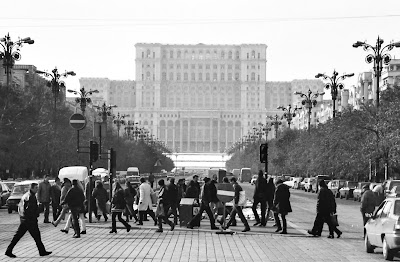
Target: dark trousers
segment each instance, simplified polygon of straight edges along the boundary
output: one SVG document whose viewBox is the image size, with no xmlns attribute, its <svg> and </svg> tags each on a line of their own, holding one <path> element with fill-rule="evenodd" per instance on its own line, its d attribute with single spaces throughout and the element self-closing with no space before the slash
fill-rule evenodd
<svg viewBox="0 0 400 262">
<path fill-rule="evenodd" d="M 53 221 L 56 221 L 58 217 L 61 214 L 62 208 L 57 202 L 56 204 L 52 203 L 52 207 Z"/>
<path fill-rule="evenodd" d="M 122 212 L 112 212 L 112 231 L 116 232 L 116 219 L 118 216 L 118 219 L 127 229 L 131 227 L 130 226 L 123 218 L 122 220 Z"/>
<path fill-rule="evenodd" d="M 44 220 L 45 222 L 49 221 L 49 209 L 50 203 L 48 202 L 42 202 L 41 204 L 43 205 L 44 211 Z"/>
<path fill-rule="evenodd" d="M 80 208 L 76 208 L 74 207 L 70 209 L 71 211 L 72 219 L 72 223 L 75 234 L 75 235 L 80 236 L 80 231 L 79 220 L 79 216 Z"/>
<path fill-rule="evenodd" d="M 151 216 L 155 223 L 158 221 L 156 220 L 154 212 L 149 207 L 147 210 L 143 211 L 139 211 L 139 224 L 143 224 L 144 217 L 148 214 Z"/>
<path fill-rule="evenodd" d="M 252 207 L 253 212 L 255 217 L 256 222 L 261 224 L 264 225 L 266 224 L 266 199 L 261 198 L 257 197 L 254 197 L 254 201 Z M 261 206 L 261 222 L 257 211 L 257 207 L 260 202 Z"/>
<path fill-rule="evenodd" d="M 96 218 L 97 216 L 97 212 L 98 210 L 96 202 L 96 199 L 92 197 L 91 200 L 91 204 L 90 208 L 93 213 Z M 87 205 L 86 203 L 87 207 L 86 205 L 85 215 L 87 211 L 89 213 L 90 213 L 88 203 L 86 200 Z"/>
<path fill-rule="evenodd" d="M 167 217 L 169 218 L 171 214 L 174 216 L 174 222 L 176 226 L 178 223 L 178 217 L 177 208 L 177 204 L 171 204 L 167 213 Z"/>
<path fill-rule="evenodd" d="M 286 214 L 280 214 L 281 215 L 282 223 L 282 225 L 279 218 L 279 214 L 280 213 L 274 212 L 274 218 L 278 229 L 282 229 L 283 232 L 286 232 L 287 231 L 287 227 Z"/>
<path fill-rule="evenodd" d="M 39 252 L 39 254 L 44 254 L 46 251 L 44 246 L 41 240 L 41 237 L 37 222 L 37 221 L 33 222 L 21 222 L 16 233 L 6 251 L 12 253 L 12 251 L 15 246 L 18 242 L 24 235 L 27 231 L 28 231 L 35 241 Z"/>
<path fill-rule="evenodd" d="M 336 233 L 341 232 L 341 231 L 337 229 L 337 228 L 333 226 L 331 221 L 330 214 L 328 213 L 317 213 L 317 215 L 314 222 L 314 225 L 311 231 L 315 234 L 317 235 L 321 235 L 324 223 L 328 223 L 327 224 L 329 228 L 329 234 L 332 235 L 333 235 L 334 230 Z"/>
<path fill-rule="evenodd" d="M 127 221 L 129 221 L 129 215 L 131 215 L 137 222 L 138 220 L 136 213 L 137 214 L 133 208 L 133 202 L 131 203 L 127 203 L 126 206 L 127 214 L 126 218 L 127 216 Z"/>
<path fill-rule="evenodd" d="M 162 229 L 162 223 L 163 221 L 167 224 L 171 226 L 172 224 L 172 222 L 168 219 L 168 215 L 167 215 L 171 209 L 172 205 L 164 205 L 164 216 L 159 216 L 157 217 L 158 223 L 158 228 L 161 229 Z"/>
<path fill-rule="evenodd" d="M 209 205 L 209 203 L 201 202 L 200 210 L 199 211 L 191 220 L 188 224 L 191 226 L 192 226 L 193 221 L 199 220 L 204 212 L 205 210 L 210 220 L 210 223 L 212 228 L 215 227 L 215 221 L 214 216 Z"/>
<path fill-rule="evenodd" d="M 227 227 L 231 226 L 234 222 L 234 220 L 236 224 L 235 217 L 237 213 L 238 215 L 245 227 L 245 228 L 249 228 L 248 222 L 247 221 L 243 214 L 242 209 L 240 206 L 234 206 L 230 214 L 230 219 L 227 225 Z"/>
</svg>

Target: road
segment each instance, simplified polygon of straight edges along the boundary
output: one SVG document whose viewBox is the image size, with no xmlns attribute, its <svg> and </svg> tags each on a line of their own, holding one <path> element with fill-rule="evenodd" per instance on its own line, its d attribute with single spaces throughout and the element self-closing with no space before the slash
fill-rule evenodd
<svg viewBox="0 0 400 262">
<path fill-rule="evenodd" d="M 167 225 L 163 234 L 156 233 L 152 221 L 146 222 L 143 227 L 134 226 L 130 233 L 118 227 L 118 234 L 109 234 L 110 222 L 96 222 L 88 224 L 87 235 L 83 235 L 81 239 L 72 239 L 72 233 L 66 234 L 59 232 L 62 227 L 55 228 L 50 224 L 43 224 L 43 215 L 39 218 L 43 241 L 47 249 L 54 252 L 51 256 L 44 258 L 39 257 L 33 240 L 27 233 L 13 251 L 19 257 L 15 259 L 8 259 L 3 254 L 18 226 L 19 221 L 17 213 L 8 214 L 6 209 L 0 209 L 0 261 L 171 261 L 300 261 L 383 261 L 382 249 L 376 249 L 374 254 L 367 254 L 364 250 L 362 220 L 359 210 L 359 203 L 351 200 L 337 199 L 340 228 L 344 233 L 340 239 L 328 239 L 327 225 L 321 237 L 313 237 L 308 235 L 306 231 L 311 228 L 315 217 L 316 194 L 291 189 L 291 201 L 293 212 L 288 215 L 288 235 L 281 235 L 274 232 L 276 228 L 272 227 L 272 221 L 268 222 L 267 227 L 251 227 L 251 232 L 241 233 L 243 226 L 240 222 L 237 227 L 231 227 L 237 234 L 231 235 L 218 235 L 211 231 L 207 220 L 201 222 L 201 228 L 192 230 L 179 226 L 171 233 Z M 252 197 L 253 186 L 249 184 L 242 184 L 248 198 Z M 251 215 L 251 209 L 247 208 L 245 212 Z M 395 257 L 395 261 L 400 261 L 399 257 Z M 251 226 L 256 222 L 249 221 Z"/>
</svg>

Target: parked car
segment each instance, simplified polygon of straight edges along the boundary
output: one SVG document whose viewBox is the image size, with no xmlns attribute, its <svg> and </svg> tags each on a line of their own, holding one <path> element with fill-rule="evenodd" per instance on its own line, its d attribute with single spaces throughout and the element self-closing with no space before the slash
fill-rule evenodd
<svg viewBox="0 0 400 262">
<path fill-rule="evenodd" d="M 313 191 L 312 190 L 312 183 L 314 182 L 315 178 L 305 178 L 306 182 L 305 180 L 304 187 L 304 191 L 309 192 Z"/>
<path fill-rule="evenodd" d="M 353 194 L 353 200 L 355 201 L 359 201 L 360 203 L 362 194 L 362 189 L 364 186 L 365 185 L 370 185 L 370 182 L 359 182 L 356 188 L 354 189 Z"/>
<path fill-rule="evenodd" d="M 386 198 L 382 203 L 366 224 L 364 228 L 364 236 L 365 248 L 367 253 L 373 253 L 376 247 L 383 248 L 383 255 L 386 260 L 393 260 L 394 256 L 400 249 L 400 198 Z"/>
<path fill-rule="evenodd" d="M 0 182 L 0 208 L 6 204 L 6 202 L 10 195 L 11 191 L 7 185 L 3 182 Z"/>
<path fill-rule="evenodd" d="M 251 181 L 251 185 L 254 185 L 258 177 L 258 175 L 253 175 Z"/>
<path fill-rule="evenodd" d="M 344 180 L 333 180 L 328 183 L 328 189 L 330 189 L 335 197 L 338 198 L 340 196 L 339 191 L 345 184 L 346 181 Z"/>
<path fill-rule="evenodd" d="M 7 185 L 10 190 L 11 192 L 13 188 L 15 183 L 17 182 L 15 181 L 0 181 Z"/>
<path fill-rule="evenodd" d="M 399 186 L 400 184 L 400 180 L 387 180 L 382 183 L 384 184 L 382 184 L 385 195 L 387 197 L 390 193 L 394 186 Z"/>
<path fill-rule="evenodd" d="M 344 187 L 343 187 L 339 190 L 340 196 L 338 197 L 348 199 L 350 198 L 353 198 L 353 192 L 356 187 L 357 187 L 358 183 L 359 182 L 353 181 L 346 181 Z"/>
<path fill-rule="evenodd" d="M 330 180 L 331 180 L 329 176 L 323 175 L 317 175 L 313 181 L 312 183 L 312 187 L 311 192 L 316 193 L 318 193 L 319 187 L 319 181 L 324 180 L 325 180 L 326 184 L 328 184 Z"/>
<path fill-rule="evenodd" d="M 290 177 L 288 181 L 282 182 L 291 188 L 297 189 L 298 188 L 298 184 L 304 179 L 301 177 Z"/>
<path fill-rule="evenodd" d="M 15 183 L 14 187 L 8 199 L 7 200 L 8 213 L 11 214 L 13 210 L 18 212 L 18 205 L 23 195 L 30 189 L 30 185 L 33 183 L 38 183 L 41 181 L 33 180 L 26 180 L 28 181 L 19 182 Z"/>
</svg>

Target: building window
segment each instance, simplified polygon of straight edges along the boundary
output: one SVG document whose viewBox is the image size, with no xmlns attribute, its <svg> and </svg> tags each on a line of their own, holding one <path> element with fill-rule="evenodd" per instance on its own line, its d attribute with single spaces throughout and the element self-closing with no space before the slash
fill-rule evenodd
<svg viewBox="0 0 400 262">
<path fill-rule="evenodd" d="M 142 74 L 142 82 L 144 79 L 144 74 Z"/>
<path fill-rule="evenodd" d="M 166 64 L 162 64 L 162 69 L 167 69 L 167 65 Z"/>
<path fill-rule="evenodd" d="M 247 59 L 249 59 L 249 53 L 247 53 Z"/>
<path fill-rule="evenodd" d="M 254 59 L 255 57 L 255 53 L 254 49 L 251 53 L 251 58 Z"/>
<path fill-rule="evenodd" d="M 221 81 L 224 81 L 225 80 L 224 73 L 221 73 Z"/>
<path fill-rule="evenodd" d="M 260 53 L 258 53 L 258 59 L 260 59 Z"/>
<path fill-rule="evenodd" d="M 142 58 L 144 58 L 144 52 L 142 52 Z"/>
<path fill-rule="evenodd" d="M 188 64 L 184 64 L 184 69 L 188 69 Z"/>
<path fill-rule="evenodd" d="M 228 69 L 231 70 L 232 69 L 232 65 L 228 65 Z"/>
<path fill-rule="evenodd" d="M 235 73 L 235 80 L 238 81 L 239 79 L 239 73 Z"/>
<path fill-rule="evenodd" d="M 181 64 L 177 64 L 177 69 L 181 69 Z"/>
<path fill-rule="evenodd" d="M 150 72 L 146 72 L 146 80 L 150 80 L 150 76 L 151 78 L 150 73 Z"/>
<path fill-rule="evenodd" d="M 210 79 L 210 74 L 208 73 L 206 73 L 206 81 L 209 81 Z"/>
<path fill-rule="evenodd" d="M 198 67 L 200 69 L 202 69 L 202 64 L 199 64 Z"/>
<path fill-rule="evenodd" d="M 228 53 L 228 59 L 232 59 L 232 52 L 230 50 Z"/>
<path fill-rule="evenodd" d="M 228 73 L 228 80 L 227 78 L 228 81 L 232 80 L 232 73 Z"/>
<path fill-rule="evenodd" d="M 206 69 L 210 69 L 210 64 L 207 64 L 206 67 Z"/>
<path fill-rule="evenodd" d="M 258 75 L 258 81 L 260 81 L 260 75 Z"/>
<path fill-rule="evenodd" d="M 153 58 L 155 58 L 155 52 L 153 52 Z"/>
<path fill-rule="evenodd" d="M 223 71 L 225 69 L 225 65 L 222 64 L 220 67 Z"/>
<path fill-rule="evenodd" d="M 172 76 L 174 76 L 172 72 L 169 74 L 169 80 L 172 81 L 174 80 L 174 77 Z"/>
<path fill-rule="evenodd" d="M 170 57 L 172 60 L 173 56 L 173 51 L 170 51 Z"/>
<path fill-rule="evenodd" d="M 172 65 L 171 63 L 169 66 L 170 69 L 173 69 L 174 67 L 173 63 Z"/>
<path fill-rule="evenodd" d="M 215 70 L 217 69 L 217 65 L 215 63 L 213 66 L 214 71 Z"/>
<path fill-rule="evenodd" d="M 246 80 L 247 81 L 249 81 L 249 75 L 247 75 Z"/>
<path fill-rule="evenodd" d="M 214 52 L 214 59 L 218 59 L 217 51 L 215 49 Z"/>
<path fill-rule="evenodd" d="M 164 49 L 162 56 L 163 59 L 166 59 L 167 55 L 167 53 Z"/>
<path fill-rule="evenodd" d="M 240 59 L 239 52 L 240 51 L 236 51 L 236 59 Z"/>
<path fill-rule="evenodd" d="M 221 51 L 221 59 L 225 59 L 225 52 L 223 51 Z"/>
<path fill-rule="evenodd" d="M 191 70 L 192 68 L 194 71 L 195 68 L 195 64 L 192 64 L 191 66 Z"/>
</svg>

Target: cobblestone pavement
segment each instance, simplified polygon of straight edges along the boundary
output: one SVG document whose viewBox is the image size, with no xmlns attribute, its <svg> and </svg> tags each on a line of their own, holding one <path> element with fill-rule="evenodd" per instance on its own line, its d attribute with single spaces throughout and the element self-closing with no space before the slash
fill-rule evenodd
<svg viewBox="0 0 400 262">
<path fill-rule="evenodd" d="M 294 211 L 288 217 L 289 224 L 288 235 L 275 234 L 272 222 L 268 222 L 267 227 L 251 227 L 252 231 L 244 233 L 239 232 L 244 228 L 242 224 L 238 222 L 238 227 L 232 227 L 233 231 L 239 231 L 233 235 L 222 235 L 210 230 L 210 226 L 207 220 L 202 221 L 200 229 L 191 230 L 177 226 L 173 232 L 169 231 L 169 226 L 164 226 L 164 233 L 156 233 L 152 221 L 147 222 L 141 227 L 135 226 L 129 233 L 124 229 L 118 228 L 118 234 L 109 234 L 111 223 L 97 222 L 88 225 L 87 234 L 78 239 L 72 239 L 72 228 L 68 235 L 58 231 L 62 228 L 63 222 L 56 228 L 49 224 L 42 224 L 42 215 L 40 219 L 40 228 L 46 249 L 54 253 L 47 257 L 40 257 L 33 240 L 28 233 L 24 236 L 14 249 L 17 259 L 8 258 L 4 254 L 5 250 L 16 230 L 19 222 L 17 213 L 6 214 L 6 210 L 0 209 L 0 261 L 146 261 L 242 261 L 246 262 L 255 261 L 383 261 L 382 249 L 376 249 L 375 254 L 368 254 L 364 251 L 362 235 L 359 226 L 354 224 L 355 218 L 344 221 L 342 229 L 344 233 L 341 239 L 328 239 L 326 230 L 321 237 L 317 238 L 307 235 L 306 230 L 311 227 L 314 215 L 308 208 L 316 209 L 312 200 L 306 200 L 295 192 L 291 198 Z M 300 201 L 305 202 L 301 207 L 297 207 Z M 250 225 L 255 223 L 251 220 Z M 395 260 L 400 261 L 397 256 Z"/>
</svg>

